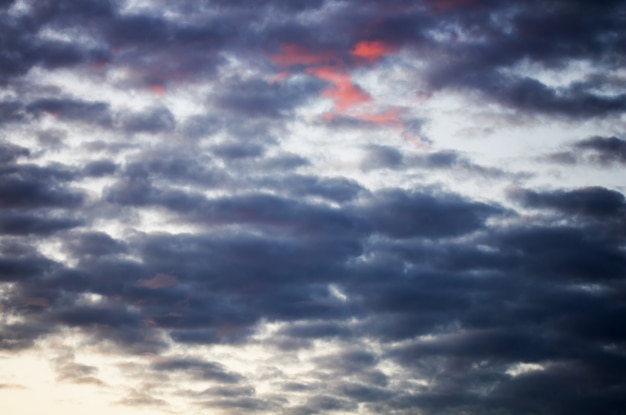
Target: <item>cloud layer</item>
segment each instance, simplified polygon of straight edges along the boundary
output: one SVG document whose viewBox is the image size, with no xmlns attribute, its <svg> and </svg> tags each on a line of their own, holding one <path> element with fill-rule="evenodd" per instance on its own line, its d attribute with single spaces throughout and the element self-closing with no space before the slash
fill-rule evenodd
<svg viewBox="0 0 626 415">
<path fill-rule="evenodd" d="M 94 389 L 113 408 L 144 408 L 171 413 L 396 414 L 621 414 L 626 407 L 625 354 L 626 199 L 619 179 L 626 162 L 626 95 L 624 65 L 626 6 L 625 2 L 442 0 L 412 1 L 225 1 L 17 0 L 0 2 L 0 353 L 3 358 L 43 351 L 56 374 L 56 382 Z M 0 374 L 0 395 L 30 388 Z M 517 153 L 527 138 L 530 152 Z"/>
</svg>

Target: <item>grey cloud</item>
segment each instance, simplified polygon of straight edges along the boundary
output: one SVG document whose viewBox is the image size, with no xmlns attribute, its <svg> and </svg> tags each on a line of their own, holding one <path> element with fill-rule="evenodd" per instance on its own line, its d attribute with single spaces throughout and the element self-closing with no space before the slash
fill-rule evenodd
<svg viewBox="0 0 626 415">
<path fill-rule="evenodd" d="M 231 384 L 240 382 L 242 378 L 241 376 L 228 371 L 220 364 L 216 362 L 212 362 L 191 358 L 174 358 L 172 359 L 166 359 L 153 364 L 151 368 L 156 371 L 172 371 L 187 374 L 198 379 L 210 380 L 222 383 Z"/>
<path fill-rule="evenodd" d="M 48 235 L 60 231 L 77 227 L 83 224 L 82 220 L 67 218 L 46 217 L 45 215 L 38 215 L 0 212 L 0 232 L 6 235 L 30 235 L 34 234 L 41 235 Z"/>
<path fill-rule="evenodd" d="M 340 389 L 341 394 L 359 403 L 368 402 L 383 401 L 389 399 L 392 395 L 388 390 L 370 386 L 365 384 L 353 383 L 347 383 L 342 385 Z"/>
<path fill-rule="evenodd" d="M 70 326 L 93 326 L 102 325 L 112 327 L 135 326 L 139 324 L 141 316 L 137 313 L 123 308 L 104 307 L 94 306 L 79 306 L 69 309 L 60 309 L 55 317 L 59 321 Z"/>
<path fill-rule="evenodd" d="M 187 118 L 182 125 L 182 130 L 185 137 L 196 139 L 211 136 L 218 132 L 223 126 L 222 120 L 214 115 L 198 115 Z"/>
<path fill-rule="evenodd" d="M 51 270 L 54 266 L 55 263 L 46 258 L 32 253 L 28 254 L 16 255 L 15 252 L 12 256 L 9 250 L 8 254 L 0 258 L 0 278 L 4 281 L 23 281 L 33 277 L 40 276 Z"/>
<path fill-rule="evenodd" d="M 424 154 L 405 155 L 395 148 L 377 145 L 367 148 L 366 153 L 361 162 L 361 170 L 368 171 L 382 169 L 406 169 L 435 170 L 451 172 L 461 174 L 469 174 L 468 178 L 478 177 L 497 178 L 507 176 L 512 177 L 520 175 L 518 174 L 504 171 L 500 169 L 491 167 L 485 167 L 472 162 L 470 159 L 459 152 L 451 150 L 443 150 L 435 151 Z"/>
<path fill-rule="evenodd" d="M 126 251 L 126 247 L 124 243 L 116 240 L 106 233 L 100 232 L 82 232 L 84 233 L 75 234 L 68 238 L 65 243 L 68 246 L 72 253 L 81 257 L 87 255 L 98 256 L 102 256 L 121 253 Z"/>
<path fill-rule="evenodd" d="M 225 143 L 214 146 L 212 150 L 214 154 L 226 160 L 253 158 L 262 156 L 264 152 L 264 148 L 257 144 L 248 144 L 246 145 L 238 143 Z"/>
<path fill-rule="evenodd" d="M 255 412 L 260 411 L 265 411 L 278 408 L 278 407 L 267 400 L 248 397 L 240 397 L 238 398 L 224 399 L 204 401 L 199 405 L 209 408 L 222 408 L 228 410 L 230 409 L 235 410 L 242 410 Z"/>
<path fill-rule="evenodd" d="M 0 121 L 3 124 L 7 123 L 14 122 L 22 121 L 26 116 L 23 106 L 19 101 L 2 101 L 0 104 Z"/>
<path fill-rule="evenodd" d="M 114 174 L 117 171 L 118 167 L 115 163 L 109 160 L 104 159 L 102 160 L 97 160 L 89 163 L 85 165 L 83 171 L 86 176 L 91 177 L 102 177 Z"/>
<path fill-rule="evenodd" d="M 0 142 L 0 163 L 8 163 L 16 161 L 19 157 L 25 157 L 29 155 L 30 151 L 26 148 L 9 143 Z"/>
<path fill-rule="evenodd" d="M 124 129 L 133 133 L 149 133 L 153 134 L 173 131 L 176 125 L 176 121 L 174 115 L 166 107 L 160 107 L 156 108 L 152 108 L 139 113 L 130 113 L 122 115 L 121 119 L 121 123 Z"/>
<path fill-rule="evenodd" d="M 236 80 L 226 83 L 227 91 L 219 95 L 216 99 L 217 108 L 249 117 L 260 117 L 279 118 L 294 112 L 297 106 L 321 91 L 321 83 L 310 79 L 304 80 L 269 83 L 259 80 L 246 81 Z"/>
<path fill-rule="evenodd" d="M 542 275 L 569 280 L 590 282 L 608 280 L 620 277 L 626 269 L 626 257 L 610 238 L 605 239 L 599 235 L 590 234 L 583 229 L 569 228 L 565 227 L 545 228 L 534 228 L 513 230 L 507 234 L 503 234 L 499 239 L 503 251 L 513 254 L 511 258 L 515 264 L 530 275 L 536 275 L 539 270 Z M 516 258 L 515 252 L 523 253 L 523 257 Z"/>
<path fill-rule="evenodd" d="M 541 192 L 523 189 L 511 192 L 511 196 L 525 206 L 533 208 L 545 208 L 558 210 L 567 214 L 580 214 L 598 217 L 606 217 L 623 214 L 626 210 L 626 201 L 623 194 L 617 191 L 608 189 L 601 187 L 590 187 L 581 189 L 567 190 L 561 190 Z"/>
<path fill-rule="evenodd" d="M 236 398 L 242 396 L 253 396 L 255 393 L 255 389 L 251 387 L 247 386 L 220 386 L 218 387 L 212 387 L 202 392 L 202 396 L 203 395 L 215 396 L 225 398 Z"/>
<path fill-rule="evenodd" d="M 367 153 L 361 162 L 361 168 L 364 170 L 370 170 L 386 168 L 392 169 L 401 167 L 403 164 L 403 154 L 398 150 L 394 148 L 386 146 L 373 146 L 367 149 Z"/>
<path fill-rule="evenodd" d="M 344 411 L 351 411 L 356 410 L 357 406 L 354 402 L 347 400 L 328 395 L 318 395 L 314 396 L 307 400 L 306 407 L 310 412 L 305 413 L 316 413 L 341 410 Z"/>
<path fill-rule="evenodd" d="M 315 339 L 332 337 L 330 338 L 338 337 L 343 338 L 353 336 L 353 331 L 344 324 L 335 322 L 323 321 L 322 322 L 300 323 L 291 325 L 279 331 L 280 334 L 296 338 Z"/>
<path fill-rule="evenodd" d="M 501 209 L 481 203 L 462 199 L 454 195 L 421 193 L 417 192 L 407 193 L 397 190 L 387 190 L 378 194 L 366 208 L 379 232 L 398 238 L 420 237 L 437 238 L 455 236 L 479 230 L 483 228 L 485 220 L 490 216 L 503 213 Z"/>
<path fill-rule="evenodd" d="M 273 157 L 266 157 L 260 164 L 260 168 L 261 166 L 264 170 L 277 171 L 283 171 L 295 169 L 306 166 L 310 165 L 310 161 L 301 156 L 294 154 L 288 154 L 283 154 Z"/>
<path fill-rule="evenodd" d="M 118 402 L 118 404 L 133 407 L 154 407 L 163 408 L 169 406 L 168 402 L 162 399 L 156 397 L 147 392 L 132 390 L 129 394 Z"/>
<path fill-rule="evenodd" d="M 298 197 L 310 196 L 322 198 L 339 203 L 344 203 L 349 202 L 357 198 L 361 194 L 366 194 L 367 190 L 362 186 L 358 182 L 341 177 L 324 177 L 297 175 L 289 175 L 285 174 L 281 179 L 263 179 L 258 181 L 257 185 L 267 186 L 271 189 L 277 189 L 285 193 Z"/>
<path fill-rule="evenodd" d="M 614 162 L 625 164 L 626 162 L 626 141 L 623 140 L 617 137 L 592 137 L 588 139 L 579 141 L 575 146 L 578 149 L 585 151 L 592 151 L 591 160 L 592 160 L 602 165 L 607 165 Z"/>
<path fill-rule="evenodd" d="M 43 98 L 30 103 L 26 108 L 35 114 L 48 113 L 58 117 L 72 121 L 78 121 L 99 124 L 105 126 L 111 125 L 114 116 L 111 114 L 109 104 L 104 102 L 93 102 L 74 99 L 69 98 L 65 99 L 49 98 Z"/>
<path fill-rule="evenodd" d="M 18 350 L 27 349 L 33 346 L 36 339 L 50 333 L 52 330 L 36 324 L 4 324 L 0 325 L 0 350 Z"/>
<path fill-rule="evenodd" d="M 67 171 L 53 168 L 40 168 L 29 166 L 19 166 L 0 169 L 0 208 L 29 208 L 52 207 L 76 207 L 82 205 L 83 195 L 64 186 L 63 183 L 71 173 Z"/>
</svg>

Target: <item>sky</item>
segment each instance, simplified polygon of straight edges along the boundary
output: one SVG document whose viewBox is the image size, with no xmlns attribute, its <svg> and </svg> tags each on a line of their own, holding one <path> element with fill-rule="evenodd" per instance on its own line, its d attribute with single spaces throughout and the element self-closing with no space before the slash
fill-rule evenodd
<svg viewBox="0 0 626 415">
<path fill-rule="evenodd" d="M 625 414 L 626 403 L 626 0 L 539 0 L 0 0 L 0 398 L 3 413 L 26 415 L 179 415 L 283 414 L 496 415 Z"/>
</svg>

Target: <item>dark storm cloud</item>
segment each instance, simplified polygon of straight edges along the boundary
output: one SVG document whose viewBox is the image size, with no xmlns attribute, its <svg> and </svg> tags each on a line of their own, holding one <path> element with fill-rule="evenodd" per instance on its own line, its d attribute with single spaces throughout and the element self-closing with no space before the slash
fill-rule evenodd
<svg viewBox="0 0 626 415">
<path fill-rule="evenodd" d="M 337 241 L 326 238 L 298 240 L 266 237 L 262 238 L 227 233 L 219 237 L 180 236 L 154 235 L 145 240 L 143 251 L 144 262 L 156 270 L 166 269 L 180 280 L 192 284 L 194 291 L 190 300 L 193 306 L 190 310 L 179 309 L 180 316 L 174 321 L 177 327 L 219 328 L 220 324 L 227 323 L 244 328 L 254 322 L 263 315 L 291 320 L 309 316 L 342 314 L 346 312 L 337 303 L 332 301 L 324 284 L 343 271 L 342 263 L 348 258 L 359 253 L 359 244 L 345 236 Z M 220 292 L 231 298 L 227 301 L 219 296 Z"/>
<path fill-rule="evenodd" d="M 367 231 L 367 222 L 358 216 L 327 206 L 310 204 L 290 198 L 277 196 L 267 193 L 248 193 L 238 196 L 209 199 L 196 192 L 189 192 L 173 189 L 161 189 L 144 180 L 137 179 L 116 184 L 109 189 L 107 196 L 108 201 L 124 206 L 159 206 L 185 215 L 187 219 L 197 223 L 220 225 L 235 224 L 281 229 L 288 231 L 316 234 L 325 234 L 342 231 L 344 235 L 361 234 Z M 294 194 L 309 194 L 325 197 L 335 200 L 351 199 L 359 187 L 345 180 L 325 180 L 311 179 L 308 188 L 301 188 L 300 179 L 287 184 L 295 187 Z"/>
<path fill-rule="evenodd" d="M 623 113 L 626 109 L 626 94 L 608 97 L 585 91 L 580 91 L 576 88 L 552 88 L 535 79 L 527 77 L 506 77 L 496 73 L 478 74 L 465 82 L 469 86 L 485 92 L 492 98 L 505 105 L 521 111 L 537 114 L 556 115 L 562 115 L 574 118 L 585 118 Z"/>
<path fill-rule="evenodd" d="M 616 162 L 617 163 L 626 164 L 626 141 L 623 140 L 617 137 L 592 137 L 588 139 L 580 141 L 575 145 L 576 148 L 583 151 L 588 151 L 592 153 L 590 156 L 592 160 L 602 165 L 609 165 Z"/>
<path fill-rule="evenodd" d="M 366 207 L 378 231 L 395 238 L 406 238 L 415 237 L 438 238 L 456 236 L 482 229 L 487 218 L 491 216 L 503 213 L 502 209 L 482 203 L 462 199 L 455 195 L 449 194 L 435 194 L 414 192 L 408 193 L 398 190 L 386 190 L 376 195 L 371 204 Z"/>
<path fill-rule="evenodd" d="M 445 67 L 435 63 L 431 79 L 434 85 L 444 86 L 453 85 L 479 90 L 503 104 L 524 111 L 584 118 L 623 113 L 625 102 L 623 93 L 604 95 L 593 91 L 603 88 L 604 84 L 599 78 L 594 85 L 574 84 L 557 88 L 548 86 L 529 76 L 520 75 L 504 75 L 498 70 L 509 68 L 525 59 L 547 68 L 563 67 L 572 59 L 585 59 L 612 67 L 621 61 L 619 50 L 623 45 L 626 35 L 621 19 L 615 12 L 623 11 L 623 5 L 618 2 L 592 5 L 567 2 L 552 2 L 552 9 L 546 10 L 542 2 L 530 2 L 514 11 L 516 6 L 510 3 L 488 7 L 496 18 L 487 21 L 488 14 L 477 12 L 459 16 L 461 27 L 471 35 L 485 36 L 486 41 L 475 44 L 453 41 L 448 44 L 451 52 L 456 51 L 456 58 Z M 443 32 L 448 31 L 444 22 Z M 543 9 L 540 14 L 537 8 Z"/>
<path fill-rule="evenodd" d="M 0 350 L 17 350 L 26 349 L 33 346 L 35 340 L 43 335 L 47 334 L 51 331 L 43 326 L 32 324 L 23 324 L 18 323 L 14 324 L 4 324 L 0 325 Z"/>
<path fill-rule="evenodd" d="M 519 229 L 503 235 L 499 241 L 504 252 L 519 252 L 524 255 L 513 262 L 530 276 L 532 275 L 590 283 L 621 278 L 626 270 L 626 257 L 614 240 L 590 233 L 583 229 L 561 227 L 547 228 L 538 227 L 527 229 Z M 515 258 L 514 254 L 511 259 Z"/>
<path fill-rule="evenodd" d="M 97 257 L 108 255 L 122 253 L 126 251 L 126 247 L 124 243 L 116 240 L 106 233 L 93 231 L 73 235 L 66 239 L 66 244 L 74 255 L 81 257 L 88 255 L 99 256 Z"/>
<path fill-rule="evenodd" d="M 626 200 L 623 194 L 617 191 L 608 189 L 601 187 L 590 187 L 566 191 L 560 190 L 549 192 L 541 192 L 523 189 L 511 192 L 512 197 L 527 207 L 535 208 L 554 209 L 562 212 L 566 214 L 579 214 L 597 217 L 607 217 L 619 215 L 624 215 L 626 212 Z"/>
<path fill-rule="evenodd" d="M 37 36 L 37 31 L 41 29 L 42 21 L 38 20 L 37 16 L 23 16 L 16 18 L 9 17 L 5 11 L 0 13 L 0 30 L 3 34 L 3 42 L 0 57 L 0 82 L 5 84 L 13 77 L 24 75 L 33 67 L 40 66 L 49 69 L 72 66 L 85 62 L 92 61 L 102 57 L 103 51 L 98 48 L 86 48 L 76 44 L 46 39 Z"/>
<path fill-rule="evenodd" d="M 84 224 L 81 220 L 69 218 L 62 218 L 46 217 L 44 214 L 39 216 L 30 214 L 10 213 L 0 212 L 0 232 L 6 235 L 32 235 L 30 234 L 47 235 L 59 231 L 73 228 Z"/>
<path fill-rule="evenodd" d="M 82 330 L 91 341 L 101 343 L 105 341 L 105 345 L 109 343 L 130 354 L 155 353 L 162 352 L 168 348 L 167 344 L 154 329 L 145 323 L 144 316 L 139 312 L 128 307 L 112 304 L 88 306 L 77 305 L 70 307 L 59 306 L 48 312 L 45 322 L 57 326 L 62 326 L 76 328 Z"/>
<path fill-rule="evenodd" d="M 135 312 L 125 309 L 117 309 L 110 307 L 102 307 L 81 306 L 59 311 L 55 318 L 64 324 L 71 326 L 103 326 L 112 327 L 135 326 L 140 322 L 140 316 Z"/>
<path fill-rule="evenodd" d="M 82 194 L 77 191 L 73 191 L 63 184 L 73 177 L 72 172 L 60 167 L 39 167 L 32 165 L 12 165 L 0 167 L 0 208 L 39 208 L 48 207 L 73 208 L 81 205 L 84 198 Z"/>
<path fill-rule="evenodd" d="M 6 281 L 10 282 L 17 281 L 25 281 L 34 277 L 40 277 L 54 267 L 54 262 L 28 249 L 24 249 L 18 246 L 12 246 L 4 243 L 2 247 L 4 255 L 0 259 L 0 277 L 1 281 Z"/>
<path fill-rule="evenodd" d="M 106 159 L 101 159 L 103 160 L 98 160 L 87 163 L 84 167 L 83 170 L 84 175 L 88 177 L 102 177 L 114 174 L 117 171 L 118 167 L 115 163 L 111 161 Z"/>
</svg>

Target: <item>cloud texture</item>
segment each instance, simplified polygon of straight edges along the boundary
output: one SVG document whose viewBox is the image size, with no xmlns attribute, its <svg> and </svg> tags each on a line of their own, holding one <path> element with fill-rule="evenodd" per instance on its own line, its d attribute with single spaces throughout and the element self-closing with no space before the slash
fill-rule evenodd
<svg viewBox="0 0 626 415">
<path fill-rule="evenodd" d="M 498 2 L 487 0 L 305 1 L 16 0 L 0 2 L 0 367 L 12 357 L 42 353 L 56 376 L 55 385 L 72 384 L 100 396 L 109 407 L 169 413 L 352 414 L 622 414 L 626 408 L 626 286 L 626 202 L 622 181 L 626 157 L 626 2 L 543 0 Z M 0 396 L 22 393 L 32 387 L 0 373 Z"/>
</svg>

